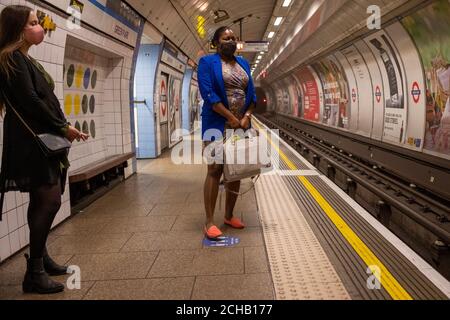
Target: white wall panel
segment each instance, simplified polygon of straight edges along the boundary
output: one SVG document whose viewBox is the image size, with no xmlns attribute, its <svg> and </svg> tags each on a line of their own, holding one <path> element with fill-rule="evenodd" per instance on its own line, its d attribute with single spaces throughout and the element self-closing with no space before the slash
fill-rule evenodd
<svg viewBox="0 0 450 320">
<path fill-rule="evenodd" d="M 385 31 L 382 30 L 364 39 L 374 55 L 382 74 L 384 89 L 385 105 L 384 114 L 383 141 L 398 145 L 403 145 L 405 133 L 404 135 L 407 119 L 407 100 L 404 81 L 405 79 L 402 62 L 394 45 Z"/>
<path fill-rule="evenodd" d="M 350 115 L 348 115 L 348 129 L 352 131 L 357 131 L 359 124 L 359 101 L 360 101 L 358 93 L 358 88 L 353 70 L 344 55 L 340 52 L 335 52 L 334 56 L 342 67 L 346 77 L 349 91 L 347 94 L 347 98 L 350 103 Z"/>
<path fill-rule="evenodd" d="M 372 88 L 371 91 L 373 94 L 372 102 L 373 100 L 372 121 L 371 138 L 377 140 L 382 140 L 384 117 L 384 92 L 383 80 L 380 69 L 371 50 L 368 47 L 366 43 L 362 41 L 355 42 L 355 46 L 363 58 L 369 72 L 372 84 Z"/>
<path fill-rule="evenodd" d="M 374 105 L 373 104 L 374 97 L 372 89 L 372 83 L 367 65 L 366 65 L 362 56 L 353 45 L 342 50 L 341 51 L 346 58 L 352 69 L 356 79 L 358 100 L 359 104 L 358 113 L 357 128 L 356 133 L 369 137 L 370 137 L 372 128 L 373 110 Z M 352 111 L 352 118 L 354 117 L 354 113 Z"/>
</svg>

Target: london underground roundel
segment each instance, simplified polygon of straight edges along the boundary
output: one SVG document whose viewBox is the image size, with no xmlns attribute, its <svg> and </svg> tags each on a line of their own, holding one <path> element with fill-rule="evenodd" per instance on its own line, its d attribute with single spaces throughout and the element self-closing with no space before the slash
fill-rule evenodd
<svg viewBox="0 0 450 320">
<path fill-rule="evenodd" d="M 418 103 L 420 99 L 421 93 L 421 91 L 418 82 L 414 82 L 412 88 L 411 94 L 415 103 Z"/>
<path fill-rule="evenodd" d="M 382 95 L 381 90 L 379 86 L 376 86 L 375 94 L 376 100 L 379 104 L 381 101 L 381 99 Z"/>
<path fill-rule="evenodd" d="M 164 118 L 166 116 L 167 108 L 167 95 L 166 84 L 164 80 L 162 80 L 161 85 L 160 99 L 161 105 L 161 113 Z"/>
</svg>

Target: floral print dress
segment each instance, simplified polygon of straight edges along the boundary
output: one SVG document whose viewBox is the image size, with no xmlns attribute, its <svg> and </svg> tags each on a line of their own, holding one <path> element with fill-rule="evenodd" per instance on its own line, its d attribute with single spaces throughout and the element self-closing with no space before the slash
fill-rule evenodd
<svg viewBox="0 0 450 320">
<path fill-rule="evenodd" d="M 225 87 L 229 108 L 229 109 L 238 120 L 241 120 L 244 116 L 245 111 L 246 91 L 247 86 L 249 81 L 249 77 L 244 69 L 236 62 L 232 63 L 228 63 L 222 60 L 222 70 Z M 225 130 L 231 128 L 228 122 L 225 125 Z"/>
</svg>

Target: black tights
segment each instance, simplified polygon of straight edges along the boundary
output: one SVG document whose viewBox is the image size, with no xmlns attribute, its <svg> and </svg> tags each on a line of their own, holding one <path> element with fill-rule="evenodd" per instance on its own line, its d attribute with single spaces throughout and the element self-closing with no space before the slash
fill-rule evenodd
<svg viewBox="0 0 450 320">
<path fill-rule="evenodd" d="M 30 230 L 30 258 L 41 258 L 46 251 L 46 243 L 53 221 L 61 206 L 61 187 L 59 181 L 56 185 L 46 185 L 35 188 L 30 191 L 30 201 L 28 211 L 28 223 Z"/>
</svg>

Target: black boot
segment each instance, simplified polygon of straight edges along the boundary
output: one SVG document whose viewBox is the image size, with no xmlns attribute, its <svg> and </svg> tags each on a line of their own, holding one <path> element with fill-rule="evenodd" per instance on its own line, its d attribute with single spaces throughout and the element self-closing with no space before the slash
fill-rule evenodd
<svg viewBox="0 0 450 320">
<path fill-rule="evenodd" d="M 47 294 L 60 292 L 64 290 L 64 286 L 60 283 L 56 282 L 49 278 L 48 274 L 44 271 L 43 258 L 30 259 L 26 253 L 25 257 L 27 260 L 27 270 L 22 284 L 22 288 L 24 293 L 34 293 Z"/>
<path fill-rule="evenodd" d="M 51 276 L 56 276 L 63 275 L 67 274 L 67 268 L 66 266 L 62 266 L 56 263 L 48 254 L 47 250 L 45 248 L 43 255 L 43 263 L 45 271 Z"/>
</svg>

